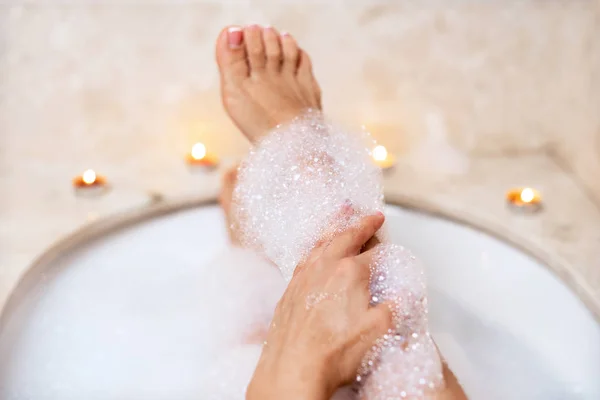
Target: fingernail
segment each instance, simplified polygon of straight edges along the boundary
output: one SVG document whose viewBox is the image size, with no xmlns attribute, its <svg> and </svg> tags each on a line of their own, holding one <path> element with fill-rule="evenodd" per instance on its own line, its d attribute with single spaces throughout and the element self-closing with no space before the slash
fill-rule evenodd
<svg viewBox="0 0 600 400">
<path fill-rule="evenodd" d="M 281 36 L 290 36 L 290 33 L 286 31 L 282 31 L 281 34 Z"/>
<path fill-rule="evenodd" d="M 232 27 L 228 29 L 228 44 L 231 49 L 239 48 L 241 46 L 243 39 L 243 32 L 241 28 L 237 27 Z"/>
</svg>

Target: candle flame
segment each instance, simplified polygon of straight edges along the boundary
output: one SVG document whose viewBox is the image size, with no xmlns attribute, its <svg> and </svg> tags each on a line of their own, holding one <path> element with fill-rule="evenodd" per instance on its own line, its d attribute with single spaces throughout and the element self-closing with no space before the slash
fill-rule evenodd
<svg viewBox="0 0 600 400">
<path fill-rule="evenodd" d="M 385 147 L 381 145 L 377 145 L 373 150 L 372 154 L 373 158 L 377 161 L 383 161 L 387 159 L 388 153 Z"/>
<path fill-rule="evenodd" d="M 91 169 L 85 170 L 82 176 L 82 180 L 85 184 L 90 185 L 92 184 L 96 181 L 97 177 L 95 171 Z"/>
<path fill-rule="evenodd" d="M 206 148 L 204 144 L 200 143 L 197 143 L 193 145 L 191 153 L 192 157 L 196 160 L 200 160 L 204 158 L 206 155 Z"/>
<path fill-rule="evenodd" d="M 535 195 L 534 191 L 530 188 L 524 188 L 521 192 L 520 197 L 523 202 L 528 203 L 529 203 L 534 199 Z"/>
</svg>

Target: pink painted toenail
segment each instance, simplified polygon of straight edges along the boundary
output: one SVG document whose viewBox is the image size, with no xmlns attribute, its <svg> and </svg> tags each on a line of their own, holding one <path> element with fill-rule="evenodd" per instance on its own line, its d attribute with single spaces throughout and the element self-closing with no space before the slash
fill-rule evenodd
<svg viewBox="0 0 600 400">
<path fill-rule="evenodd" d="M 228 29 L 228 43 L 229 47 L 233 49 L 241 46 L 243 39 L 243 32 L 241 28 L 237 27 L 232 27 Z"/>
</svg>

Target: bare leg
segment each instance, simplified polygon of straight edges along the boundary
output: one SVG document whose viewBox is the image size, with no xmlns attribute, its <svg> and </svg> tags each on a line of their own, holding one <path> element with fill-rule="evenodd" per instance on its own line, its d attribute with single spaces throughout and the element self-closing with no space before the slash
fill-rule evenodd
<svg viewBox="0 0 600 400">
<path fill-rule="evenodd" d="M 223 176 L 222 181 L 221 191 L 218 198 L 219 203 L 223 211 L 225 217 L 230 243 L 235 246 L 239 246 L 239 237 L 233 223 L 232 210 L 232 201 L 233 193 L 237 179 L 237 166 L 235 166 L 226 171 Z M 267 331 L 267 326 L 259 325 L 244 337 L 244 344 L 261 344 L 265 340 Z M 265 260 L 265 263 L 270 263 L 269 261 Z"/>
<path fill-rule="evenodd" d="M 227 170 L 223 176 L 222 181 L 221 191 L 218 198 L 219 203 L 224 213 L 230 241 L 232 245 L 239 245 L 239 238 L 234 226 L 231 210 L 233 193 L 237 179 L 237 166 Z"/>
<path fill-rule="evenodd" d="M 224 107 L 233 121 L 250 141 L 256 142 L 278 124 L 284 123 L 299 115 L 307 108 L 321 109 L 321 97 L 320 90 L 313 75 L 310 59 L 290 35 L 280 35 L 272 28 L 264 28 L 254 25 L 246 28 L 230 27 L 222 30 L 217 43 L 217 59 L 221 75 L 221 88 Z M 450 370 L 444 365 L 445 388 L 437 393 L 435 398 L 442 400 L 455 399 L 464 399 L 465 395 Z M 228 216 L 231 190 L 227 191 L 228 181 L 233 188 L 236 176 L 232 173 L 225 177 L 225 186 L 220 203 Z M 379 242 L 374 237 L 364 248 L 371 248 Z M 235 233 L 229 232 L 233 242 L 237 240 Z"/>
<path fill-rule="evenodd" d="M 216 56 L 221 76 L 221 88 L 223 105 L 231 118 L 248 139 L 254 142 L 277 125 L 289 121 L 308 108 L 321 109 L 321 97 L 320 90 L 313 75 L 311 61 L 307 54 L 299 48 L 294 38 L 288 34 L 279 34 L 274 28 L 262 28 L 256 25 L 243 28 L 229 27 L 221 32 L 217 42 Z"/>
</svg>

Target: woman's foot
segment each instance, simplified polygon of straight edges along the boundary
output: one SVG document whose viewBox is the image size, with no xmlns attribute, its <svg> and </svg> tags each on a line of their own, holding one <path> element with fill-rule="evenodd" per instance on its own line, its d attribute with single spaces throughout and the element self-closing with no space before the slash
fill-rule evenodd
<svg viewBox="0 0 600 400">
<path fill-rule="evenodd" d="M 233 121 L 250 141 L 254 142 L 277 125 L 291 120 L 308 108 L 321 109 L 321 96 L 319 87 L 313 75 L 311 62 L 307 54 L 299 48 L 293 37 L 286 33 L 280 34 L 273 28 L 252 25 L 243 28 L 233 26 L 224 29 L 219 36 L 216 48 L 216 55 L 221 77 L 221 89 L 223 105 Z"/>
<path fill-rule="evenodd" d="M 226 171 L 223 177 L 221 191 L 218 198 L 218 201 L 224 213 L 230 242 L 235 245 L 239 245 L 239 237 L 236 230 L 233 225 L 233 221 L 231 211 L 233 193 L 237 179 L 237 166 Z"/>
</svg>

